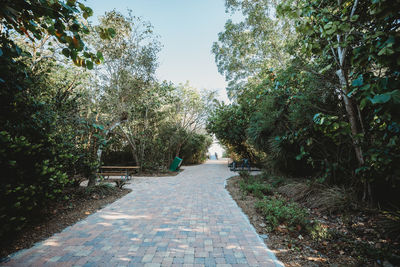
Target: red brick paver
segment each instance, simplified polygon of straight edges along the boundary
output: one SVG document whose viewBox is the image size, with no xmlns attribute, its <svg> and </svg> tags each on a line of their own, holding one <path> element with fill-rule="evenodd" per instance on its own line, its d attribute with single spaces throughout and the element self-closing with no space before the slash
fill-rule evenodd
<svg viewBox="0 0 400 267">
<path fill-rule="evenodd" d="M 226 161 L 210 161 L 202 165 L 187 167 L 179 176 L 154 178 L 135 178 L 135 182 L 128 186 L 134 191 L 119 200 L 72 226 L 31 248 L 11 255 L 9 261 L 0 263 L 0 266 L 221 266 L 283 266 L 261 240 L 242 212 L 224 188 L 225 180 L 234 174 L 227 169 Z"/>
</svg>

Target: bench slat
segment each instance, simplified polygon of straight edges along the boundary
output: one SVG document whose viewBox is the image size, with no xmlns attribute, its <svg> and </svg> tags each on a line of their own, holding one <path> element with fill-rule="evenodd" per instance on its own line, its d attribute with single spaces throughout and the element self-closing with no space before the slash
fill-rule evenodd
<svg viewBox="0 0 400 267">
<path fill-rule="evenodd" d="M 125 172 L 100 172 L 102 173 L 97 173 L 97 175 L 108 176 L 125 176 L 128 174 Z"/>
</svg>

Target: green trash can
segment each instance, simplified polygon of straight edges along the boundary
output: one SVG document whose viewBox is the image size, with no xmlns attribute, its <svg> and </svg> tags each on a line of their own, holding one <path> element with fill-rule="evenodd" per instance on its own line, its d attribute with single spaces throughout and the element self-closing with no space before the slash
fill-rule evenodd
<svg viewBox="0 0 400 267">
<path fill-rule="evenodd" d="M 178 157 L 175 157 L 173 161 L 170 166 L 169 170 L 172 171 L 177 171 L 179 168 L 182 162 L 182 159 Z"/>
</svg>

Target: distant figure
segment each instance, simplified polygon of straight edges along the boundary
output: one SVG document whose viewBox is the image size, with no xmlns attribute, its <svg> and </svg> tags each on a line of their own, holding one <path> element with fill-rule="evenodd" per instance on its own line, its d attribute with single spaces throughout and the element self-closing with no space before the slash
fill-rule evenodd
<svg viewBox="0 0 400 267">
<path fill-rule="evenodd" d="M 218 155 L 216 151 L 215 154 L 216 160 L 218 160 Z"/>
</svg>

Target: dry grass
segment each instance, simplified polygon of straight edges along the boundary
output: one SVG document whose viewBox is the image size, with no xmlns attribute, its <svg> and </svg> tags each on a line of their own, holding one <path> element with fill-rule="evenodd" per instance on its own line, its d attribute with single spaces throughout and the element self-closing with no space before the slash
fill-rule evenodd
<svg viewBox="0 0 400 267">
<path fill-rule="evenodd" d="M 336 186 L 330 187 L 315 183 L 309 184 L 302 182 L 296 182 L 289 184 L 285 185 L 278 188 L 278 192 L 282 194 L 295 201 L 301 202 L 305 205 L 310 208 L 317 208 L 323 211 L 327 211 L 333 213 L 349 209 L 349 208 L 353 207 L 356 202 L 354 197 L 352 193 L 344 188 Z"/>
<path fill-rule="evenodd" d="M 332 187 L 327 187 L 320 191 L 317 195 L 317 199 L 313 202 L 307 204 L 312 208 L 317 208 L 331 212 L 336 212 L 345 210 L 349 210 L 356 202 L 353 194 L 349 191 L 342 187 L 334 186 Z"/>
<path fill-rule="evenodd" d="M 295 201 L 301 202 L 305 202 L 308 198 L 313 196 L 316 192 L 316 186 L 312 186 L 303 182 L 295 182 L 280 187 L 278 188 L 278 192 L 290 198 Z"/>
<path fill-rule="evenodd" d="M 393 240 L 395 240 L 400 241 L 400 208 L 398 207 L 391 211 L 383 211 L 381 215 L 380 216 L 380 225 L 386 230 L 387 234 L 391 235 Z"/>
</svg>

